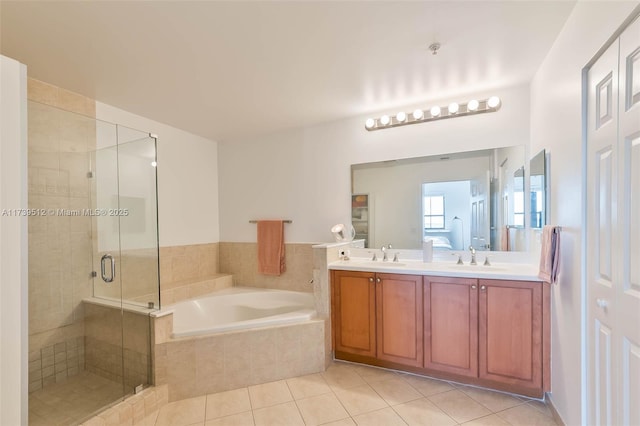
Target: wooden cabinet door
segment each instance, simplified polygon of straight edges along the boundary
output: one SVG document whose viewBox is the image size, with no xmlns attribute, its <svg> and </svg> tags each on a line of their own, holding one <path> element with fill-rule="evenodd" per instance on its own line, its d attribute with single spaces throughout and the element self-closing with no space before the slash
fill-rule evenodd
<svg viewBox="0 0 640 426">
<path fill-rule="evenodd" d="M 333 291 L 334 300 L 333 313 L 335 345 L 335 350 L 348 353 L 376 357 L 376 344 L 375 291 L 374 272 L 333 271 Z"/>
<path fill-rule="evenodd" d="M 542 385 L 542 327 L 543 311 L 541 283 L 520 281 L 492 280 L 479 280 L 479 377 L 508 384 L 540 389 Z"/>
<path fill-rule="evenodd" d="M 424 368 L 467 376 L 478 377 L 478 298 L 477 279 L 459 278 L 432 277 L 424 276 Z"/>
<path fill-rule="evenodd" d="M 376 274 L 376 281 L 377 343 L 377 358 L 383 360 L 410 366 L 421 367 L 423 362 L 422 326 L 422 276 L 394 274 Z"/>
</svg>

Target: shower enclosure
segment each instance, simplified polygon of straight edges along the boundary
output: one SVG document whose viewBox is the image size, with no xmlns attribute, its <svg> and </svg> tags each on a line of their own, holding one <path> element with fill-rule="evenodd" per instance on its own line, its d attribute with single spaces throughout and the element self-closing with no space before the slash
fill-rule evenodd
<svg viewBox="0 0 640 426">
<path fill-rule="evenodd" d="M 151 365 L 149 312 L 159 308 L 159 284 L 156 165 L 156 138 L 146 133 L 80 115 L 29 100 L 28 107 L 29 274 L 29 424 L 76 424 L 149 384 Z"/>
</svg>

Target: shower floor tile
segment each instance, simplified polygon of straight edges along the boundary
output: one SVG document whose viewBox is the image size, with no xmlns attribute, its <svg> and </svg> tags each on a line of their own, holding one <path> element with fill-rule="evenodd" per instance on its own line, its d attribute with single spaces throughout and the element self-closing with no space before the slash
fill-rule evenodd
<svg viewBox="0 0 640 426">
<path fill-rule="evenodd" d="M 34 392 L 29 395 L 29 426 L 36 426 L 73 425 L 79 423 L 93 413 L 104 407 L 120 399 L 123 395 L 123 384 L 114 382 L 89 372 L 83 372 L 60 383 L 53 384 Z"/>
</svg>

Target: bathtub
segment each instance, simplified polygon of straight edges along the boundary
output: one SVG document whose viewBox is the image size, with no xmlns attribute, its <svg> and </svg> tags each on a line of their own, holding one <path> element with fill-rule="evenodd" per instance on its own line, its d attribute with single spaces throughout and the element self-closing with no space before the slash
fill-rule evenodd
<svg viewBox="0 0 640 426">
<path fill-rule="evenodd" d="M 203 297 L 182 301 L 166 307 L 154 314 L 156 318 L 173 313 L 173 326 L 171 337 L 175 338 L 208 334 L 302 322 L 315 318 L 316 314 L 313 293 L 253 288 L 249 287 L 232 287 Z"/>
</svg>

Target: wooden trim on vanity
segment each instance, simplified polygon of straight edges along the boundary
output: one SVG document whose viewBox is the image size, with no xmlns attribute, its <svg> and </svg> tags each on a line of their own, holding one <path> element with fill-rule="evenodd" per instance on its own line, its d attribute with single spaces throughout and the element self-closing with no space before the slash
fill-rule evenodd
<svg viewBox="0 0 640 426">
<path fill-rule="evenodd" d="M 551 302 L 550 304 L 551 293 L 550 284 L 547 282 L 542 282 L 542 308 L 543 310 L 542 315 L 543 327 L 542 334 L 543 338 L 542 345 L 542 360 L 543 382 L 543 391 L 547 392 L 551 392 Z"/>
<path fill-rule="evenodd" d="M 336 292 L 335 288 L 336 284 L 336 271 L 332 270 L 331 273 L 331 278 L 329 281 L 329 298 L 330 296 L 329 305 L 329 318 L 331 321 L 331 347 L 330 349 L 335 359 L 336 341 Z"/>
</svg>

